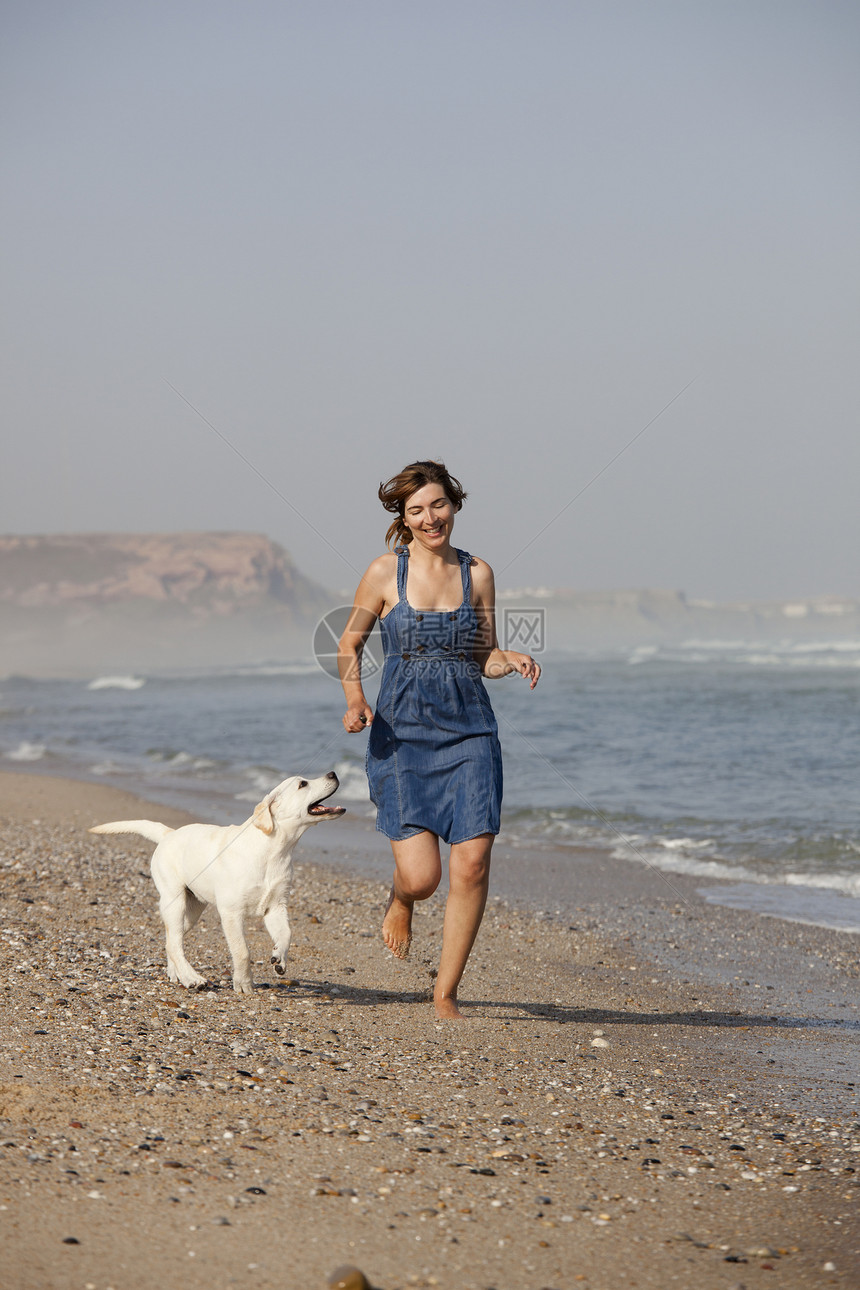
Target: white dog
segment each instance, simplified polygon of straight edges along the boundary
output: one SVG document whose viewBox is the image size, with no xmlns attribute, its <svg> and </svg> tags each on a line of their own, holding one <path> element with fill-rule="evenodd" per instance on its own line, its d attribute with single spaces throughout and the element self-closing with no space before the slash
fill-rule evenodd
<svg viewBox="0 0 860 1290">
<path fill-rule="evenodd" d="M 345 808 L 322 805 L 340 786 L 335 772 L 310 781 L 296 777 L 283 781 L 263 798 L 249 819 L 240 825 L 221 827 L 195 823 L 175 829 L 147 819 L 106 823 L 88 830 L 93 833 L 137 833 L 158 844 L 151 860 L 152 875 L 160 896 L 160 910 L 166 930 L 168 978 L 188 988 L 203 988 L 208 982 L 186 961 L 182 934 L 195 925 L 207 903 L 216 905 L 233 960 L 233 987 L 238 992 L 252 992 L 250 958 L 244 933 L 245 916 L 260 914 L 273 941 L 272 963 L 278 975 L 285 973 L 291 935 L 287 904 L 291 880 L 291 854 L 296 843 L 310 825 L 345 814 Z"/>
</svg>

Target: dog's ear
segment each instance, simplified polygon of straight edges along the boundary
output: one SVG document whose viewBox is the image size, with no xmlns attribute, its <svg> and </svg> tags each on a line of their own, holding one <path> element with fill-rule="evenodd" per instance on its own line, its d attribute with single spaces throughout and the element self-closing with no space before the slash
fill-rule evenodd
<svg viewBox="0 0 860 1290">
<path fill-rule="evenodd" d="M 271 807 L 274 795 L 269 793 L 255 808 L 253 815 L 253 821 L 254 825 L 267 835 L 271 835 L 274 831 L 275 825 Z"/>
</svg>

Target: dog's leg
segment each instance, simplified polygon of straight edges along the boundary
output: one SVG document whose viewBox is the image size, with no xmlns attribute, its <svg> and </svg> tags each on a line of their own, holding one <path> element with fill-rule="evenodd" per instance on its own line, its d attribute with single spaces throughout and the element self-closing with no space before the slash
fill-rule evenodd
<svg viewBox="0 0 860 1290">
<path fill-rule="evenodd" d="M 174 982 L 178 982 L 188 989 L 204 987 L 207 983 L 205 978 L 195 971 L 185 957 L 183 943 L 183 934 L 186 921 L 186 889 L 182 888 L 179 893 L 171 897 L 167 892 L 161 892 L 160 909 L 166 932 L 166 945 L 169 979 Z"/>
<path fill-rule="evenodd" d="M 192 926 L 197 921 L 204 906 L 184 884 L 178 876 L 175 867 L 164 853 L 163 847 L 159 845 L 153 855 L 151 865 L 152 877 L 159 894 L 159 906 L 166 933 L 166 946 L 168 978 L 172 982 L 181 984 L 186 988 L 201 988 L 207 984 L 206 979 L 194 970 L 185 958 L 183 940 L 184 930 Z"/>
<path fill-rule="evenodd" d="M 184 924 L 184 931 L 186 932 L 192 929 L 198 921 L 206 907 L 206 902 L 199 900 L 187 887 L 185 894 L 186 898 Z"/>
<path fill-rule="evenodd" d="M 291 929 L 286 905 L 275 905 L 264 916 L 264 922 L 273 942 L 273 951 L 271 959 L 276 974 L 283 976 L 286 971 L 287 958 L 291 942 Z"/>
<path fill-rule="evenodd" d="M 244 933 L 244 912 L 240 909 L 218 908 L 225 937 L 233 959 L 233 986 L 235 991 L 241 993 L 251 993 L 253 988 L 250 957 Z"/>
</svg>

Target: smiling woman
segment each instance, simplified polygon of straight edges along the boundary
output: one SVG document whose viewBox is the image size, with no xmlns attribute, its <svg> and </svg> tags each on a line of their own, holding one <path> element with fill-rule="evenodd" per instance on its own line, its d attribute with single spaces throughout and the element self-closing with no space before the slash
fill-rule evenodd
<svg viewBox="0 0 860 1290">
<path fill-rule="evenodd" d="M 366 764 L 371 797 L 377 807 L 377 829 L 390 838 L 396 870 L 383 922 L 383 940 L 396 957 L 406 957 L 410 946 L 414 901 L 430 897 L 441 880 L 440 840 L 450 844 L 449 885 L 440 965 L 435 988 L 436 1016 L 445 1019 L 461 1018 L 456 992 L 482 918 L 488 890 L 491 848 L 500 827 L 502 762 L 495 717 L 482 679 L 518 672 L 536 685 L 541 670 L 530 656 L 499 649 L 495 633 L 493 573 L 488 564 L 451 545 L 453 523 L 467 493 L 440 462 L 420 461 L 408 466 L 378 490 L 383 506 L 396 515 L 385 536 L 399 545 L 370 564 L 358 588 L 350 620 L 339 644 L 339 668 L 348 706 L 343 722 L 348 733 L 370 728 Z M 378 618 L 380 622 L 385 659 L 376 713 L 368 706 L 360 681 L 363 645 Z"/>
<path fill-rule="evenodd" d="M 397 539 L 397 545 L 409 545 L 413 540 L 413 528 L 420 518 L 422 508 L 417 496 L 418 491 L 428 484 L 435 485 L 428 511 L 426 529 L 442 523 L 441 511 L 448 506 L 458 513 L 468 495 L 458 480 L 449 473 L 442 464 L 431 460 L 413 463 L 387 482 L 380 484 L 378 495 L 385 509 L 394 514 L 395 518 L 385 535 L 386 546 L 390 546 L 393 539 Z M 408 502 L 409 522 L 405 517 Z"/>
</svg>

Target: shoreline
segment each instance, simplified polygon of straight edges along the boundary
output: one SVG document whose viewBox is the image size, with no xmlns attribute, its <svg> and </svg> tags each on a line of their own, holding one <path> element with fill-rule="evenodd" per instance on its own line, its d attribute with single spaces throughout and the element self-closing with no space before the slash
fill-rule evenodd
<svg viewBox="0 0 860 1290">
<path fill-rule="evenodd" d="M 223 985 L 227 950 L 212 911 L 189 937 L 189 955 L 216 987 L 195 995 L 168 984 L 146 841 L 92 836 L 88 824 L 146 814 L 173 824 L 189 817 L 103 785 L 11 772 L 1 774 L 4 1021 L 0 1066 L 0 1280 L 14 1288 L 103 1286 L 134 1290 L 182 1278 L 191 1290 L 215 1285 L 322 1286 L 334 1266 L 355 1262 L 381 1290 L 446 1284 L 461 1290 L 541 1290 L 571 1283 L 606 1290 L 629 1284 L 654 1290 L 691 1275 L 703 1286 L 757 1285 L 770 1267 L 790 1286 L 850 1285 L 860 1273 L 857 938 L 706 903 L 692 879 L 663 876 L 596 852 L 579 854 L 573 869 L 542 855 L 548 894 L 535 909 L 531 850 L 499 845 L 487 914 L 462 986 L 466 1025 L 436 1023 L 428 998 L 444 908 L 438 895 L 417 910 L 414 953 L 406 964 L 387 956 L 378 937 L 389 861 L 334 822 L 311 830 L 296 850 L 290 985 L 269 977 L 265 935 L 249 924 L 257 987 L 250 998 Z"/>
<path fill-rule="evenodd" d="M 528 848 L 529 860 L 559 844 L 576 865 L 576 847 L 598 848 L 631 863 L 701 878 L 699 885 L 713 884 L 711 899 L 860 934 L 860 893 L 857 872 L 860 819 L 850 769 L 860 750 L 848 713 L 854 675 L 843 667 L 820 672 L 715 665 L 636 667 L 608 659 L 561 663 L 546 675 L 545 726 L 517 686 L 493 696 L 503 728 L 508 786 L 499 842 Z M 100 693 L 88 694 L 79 682 L 45 686 L 24 680 L 4 687 L 5 767 L 108 784 L 193 811 L 197 819 L 226 823 L 278 778 L 309 761 L 320 771 L 336 768 L 351 815 L 370 816 L 361 740 L 342 734 L 334 680 L 308 659 L 257 673 L 170 681 L 163 676 L 94 678 Z M 577 713 L 577 735 L 552 715 L 569 709 Z M 748 738 L 755 755 L 736 766 L 737 748 Z M 676 786 L 675 756 L 683 747 L 685 768 Z M 806 764 L 803 794 L 788 788 Z M 713 710 L 724 714 L 719 722 L 700 723 Z M 802 730 L 802 761 L 794 737 Z"/>
<path fill-rule="evenodd" d="M 799 883 L 796 873 L 789 882 L 747 880 L 737 875 L 692 871 L 654 862 L 620 833 L 609 844 L 595 845 L 559 841 L 538 835 L 520 834 L 503 817 L 502 830 L 494 849 L 494 856 L 524 854 L 537 859 L 545 877 L 560 866 L 567 877 L 584 862 L 598 861 L 619 876 L 623 886 L 636 882 L 635 871 L 645 868 L 657 880 L 656 891 L 683 899 L 679 887 L 710 903 L 829 931 L 860 935 L 860 897 L 853 897 L 834 886 Z M 138 794 L 130 793 L 123 781 L 134 776 L 88 772 L 81 767 L 61 762 L 57 765 L 23 760 L 17 764 L 0 766 L 0 774 L 33 776 L 110 788 L 175 812 L 191 812 L 187 817 L 221 824 L 237 822 L 255 800 L 248 791 L 239 796 L 193 781 L 183 787 L 148 782 Z M 388 862 L 387 840 L 375 830 L 373 818 L 360 813 L 362 804 L 350 802 L 340 830 L 360 872 L 381 873 Z M 532 898 L 533 884 L 527 885 L 532 906 L 565 900 L 570 884 L 549 879 L 547 900 L 537 902 Z"/>
<path fill-rule="evenodd" d="M 778 914 L 723 902 L 722 891 L 731 894 L 738 885 L 728 879 L 703 879 L 618 856 L 604 849 L 553 843 L 506 842 L 504 832 L 494 847 L 489 904 L 504 902 L 527 916 L 594 931 L 622 940 L 647 964 L 711 986 L 731 988 L 747 1008 L 767 1002 L 771 1019 L 860 1031 L 860 971 L 855 964 L 860 946 L 853 932 L 782 917 Z M 175 826 L 202 818 L 177 805 L 159 802 L 97 780 L 5 769 L 0 770 L 0 812 L 9 801 L 10 786 L 27 785 L 23 804 L 44 815 L 47 800 L 35 800 L 44 779 L 53 785 L 48 803 L 60 787 L 57 819 L 65 819 L 68 812 L 85 828 L 94 815 L 123 811 L 128 818 L 141 813 Z M 392 866 L 387 841 L 371 821 L 349 811 L 330 831 L 312 827 L 296 847 L 296 866 L 316 864 L 339 871 L 346 877 L 378 882 L 388 891 Z M 250 807 L 250 802 L 235 802 L 235 824 Z M 416 919 L 420 921 L 424 904 L 416 904 Z M 725 945 L 732 945 L 733 956 L 727 960 Z M 801 1003 L 805 1017 L 794 1016 Z M 448 879 L 443 876 L 439 899 Z"/>
</svg>

